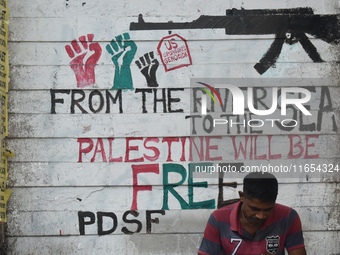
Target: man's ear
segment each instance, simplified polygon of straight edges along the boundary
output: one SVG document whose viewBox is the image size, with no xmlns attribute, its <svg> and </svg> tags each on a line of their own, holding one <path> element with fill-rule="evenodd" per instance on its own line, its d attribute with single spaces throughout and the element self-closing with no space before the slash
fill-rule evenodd
<svg viewBox="0 0 340 255">
<path fill-rule="evenodd" d="M 241 201 L 243 202 L 245 198 L 244 193 L 245 192 L 239 191 L 238 190 L 239 196 Z"/>
</svg>

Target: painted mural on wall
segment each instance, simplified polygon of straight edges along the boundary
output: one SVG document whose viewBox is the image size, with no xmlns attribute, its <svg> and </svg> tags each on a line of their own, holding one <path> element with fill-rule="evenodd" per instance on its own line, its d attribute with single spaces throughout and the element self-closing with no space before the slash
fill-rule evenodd
<svg viewBox="0 0 340 255">
<path fill-rule="evenodd" d="M 229 182 L 226 173 L 220 173 L 213 182 L 218 183 L 218 195 L 214 198 L 197 201 L 195 197 L 196 189 L 209 189 L 209 181 L 196 181 L 192 173 L 205 167 L 228 168 L 237 172 L 257 166 L 257 170 L 273 169 L 279 171 L 306 173 L 306 166 L 293 163 L 288 167 L 279 162 L 286 160 L 307 159 L 317 161 L 320 157 L 321 139 L 318 135 L 325 131 L 337 135 L 339 122 L 334 105 L 338 103 L 334 97 L 333 88 L 329 86 L 303 86 L 310 97 L 302 106 L 310 115 L 304 113 L 298 105 L 289 104 L 284 119 L 280 113 L 283 108 L 282 98 L 292 96 L 297 100 L 302 98 L 302 91 L 288 91 L 274 83 L 267 86 L 253 86 L 253 79 L 248 80 L 249 86 L 235 84 L 250 102 L 245 107 L 243 114 L 235 115 L 234 94 L 228 89 L 213 88 L 216 84 L 214 80 L 208 86 L 202 86 L 204 79 L 192 79 L 191 89 L 187 90 L 179 86 L 168 88 L 157 80 L 157 72 L 177 72 L 184 68 L 191 68 L 196 52 L 191 49 L 190 44 L 179 32 L 172 34 L 172 30 L 207 29 L 225 29 L 227 35 L 274 35 L 275 39 L 267 51 L 254 67 L 260 76 L 275 66 L 284 44 L 292 45 L 299 42 L 312 61 L 316 63 L 324 61 L 306 33 L 332 44 L 338 44 L 338 18 L 333 15 L 315 15 L 310 8 L 263 10 L 227 10 L 225 16 L 202 16 L 191 22 L 178 23 L 174 22 L 158 23 L 145 22 L 141 14 L 137 23 L 131 22 L 129 31 L 116 36 L 103 48 L 96 40 L 96 34 L 81 35 L 65 46 L 65 52 L 70 60 L 70 66 L 76 78 L 75 87 L 67 89 L 50 89 L 51 114 L 78 114 L 117 113 L 123 115 L 129 113 L 128 104 L 139 104 L 139 108 L 133 110 L 142 114 L 181 114 L 183 121 L 190 129 L 188 136 L 175 137 L 136 137 L 78 138 L 76 141 L 78 149 L 74 162 L 81 163 L 124 163 L 128 166 L 132 180 L 130 204 L 120 219 L 115 212 L 91 211 L 78 211 L 79 235 L 85 235 L 88 226 L 97 224 L 97 235 L 107 235 L 116 232 L 120 221 L 128 224 L 119 231 L 125 234 L 140 233 L 144 225 L 147 233 L 152 233 L 152 224 L 159 224 L 171 208 L 169 197 L 177 202 L 181 209 L 211 209 L 223 206 L 236 201 L 238 197 L 223 197 L 223 187 L 237 188 L 237 182 Z M 161 207 L 156 210 L 146 210 L 145 221 L 139 218 L 139 194 L 153 191 L 153 185 L 140 184 L 139 176 L 156 175 L 162 178 L 162 187 Z M 140 54 L 136 51 L 140 46 L 128 32 L 137 30 L 164 30 L 163 36 L 159 38 L 158 46 Z M 108 89 L 95 89 L 97 66 L 104 54 L 110 57 L 112 64 L 112 80 Z M 137 65 L 146 88 L 135 88 L 131 69 L 131 65 Z M 320 163 L 313 166 L 321 173 L 338 173 L 339 165 Z M 270 115 L 257 115 L 255 111 L 267 111 L 274 108 Z M 209 96 L 204 114 L 202 114 L 203 100 L 207 94 Z M 189 98 L 192 100 L 184 108 L 181 103 Z M 104 219 L 112 221 L 111 228 L 104 224 Z M 185 195 L 177 190 L 181 188 L 185 189 Z M 280 149 L 272 145 L 281 143 Z M 129 229 L 131 224 L 135 225 L 133 230 Z M 269 86 L 278 86 L 275 90 Z"/>
<path fill-rule="evenodd" d="M 139 193 L 153 192 L 152 185 L 140 184 L 139 176 L 161 175 L 162 179 L 163 194 L 161 200 L 162 206 L 156 210 L 146 210 L 145 219 L 146 232 L 151 234 L 152 224 L 159 223 L 171 208 L 168 198 L 175 199 L 182 209 L 211 209 L 223 206 L 236 201 L 237 197 L 224 198 L 223 193 L 224 186 L 236 188 L 238 183 L 228 181 L 227 175 L 222 172 L 217 176 L 218 190 L 218 197 L 196 201 L 194 190 L 209 188 L 209 181 L 196 181 L 192 175 L 199 167 L 226 167 L 237 172 L 257 166 L 257 170 L 266 170 L 271 168 L 278 172 L 306 172 L 306 165 L 274 163 L 284 160 L 294 160 L 299 159 L 318 160 L 320 156 L 320 142 L 319 134 L 325 131 L 337 134 L 339 122 L 335 112 L 333 88 L 326 86 L 307 86 L 311 99 L 303 105 L 305 110 L 313 113 L 308 116 L 296 105 L 289 105 L 284 120 L 279 113 L 282 108 L 283 88 L 276 90 L 263 86 L 240 86 L 241 90 L 252 99 L 252 105 L 248 105 L 243 114 L 235 115 L 231 113 L 235 107 L 232 93 L 227 89 L 214 89 L 212 83 L 205 89 L 199 86 L 205 78 L 193 80 L 193 88 L 187 91 L 180 87 L 166 88 L 157 81 L 157 72 L 175 72 L 183 68 L 189 68 L 193 63 L 192 53 L 189 42 L 179 34 L 172 34 L 171 30 L 192 29 L 225 29 L 227 35 L 257 35 L 274 34 L 275 38 L 269 49 L 254 67 L 260 76 L 274 66 L 281 52 L 283 44 L 291 45 L 299 42 L 313 62 L 323 61 L 315 46 L 311 42 L 306 33 L 332 44 L 338 44 L 338 24 L 337 17 L 332 15 L 315 15 L 310 8 L 276 10 L 227 10 L 225 16 L 203 16 L 191 22 L 179 23 L 147 23 L 140 14 L 137 23 L 130 23 L 130 30 L 164 30 L 170 34 L 159 39 L 158 47 L 141 54 L 137 53 L 138 45 L 128 32 L 115 36 L 104 50 L 95 40 L 96 34 L 83 35 L 64 46 L 70 61 L 70 67 L 74 73 L 77 83 L 73 89 L 50 89 L 51 114 L 66 114 L 129 113 L 128 104 L 140 104 L 136 112 L 147 114 L 161 113 L 166 114 L 183 114 L 183 120 L 190 128 L 190 136 L 176 137 L 77 138 L 79 151 L 74 161 L 80 163 L 124 163 L 128 165 L 132 179 L 130 204 L 120 220 L 115 212 L 78 211 L 79 235 L 86 235 L 88 226 L 97 224 L 97 235 L 107 235 L 116 232 L 120 221 L 128 224 L 119 231 L 125 234 L 140 233 L 144 225 L 139 216 Z M 105 90 L 91 88 L 96 82 L 96 68 L 103 54 L 108 54 L 112 62 L 112 86 Z M 140 71 L 140 78 L 145 80 L 145 88 L 135 88 L 130 69 L 134 63 Z M 338 173 L 340 166 L 326 163 L 315 164 L 316 171 Z M 274 107 L 278 109 L 269 116 L 256 115 L 251 109 L 266 111 Z M 205 113 L 201 114 L 204 95 L 210 95 Z M 191 96 L 190 106 L 185 109 L 180 104 Z M 223 131 L 217 128 L 215 115 L 223 126 Z M 290 91 L 295 99 L 301 99 L 301 91 L 295 94 Z M 113 222 L 109 228 L 103 223 L 105 219 Z M 181 188 L 187 189 L 185 195 L 177 190 Z M 283 144 L 279 149 L 272 144 Z M 217 95 L 220 103 L 216 104 L 215 95 Z M 177 181 L 171 180 L 173 175 L 177 176 Z M 131 224 L 135 225 L 134 230 L 129 229 Z M 254 27 L 252 23 L 261 24 Z M 291 135 L 292 131 L 300 133 Z M 178 153 L 173 153 L 174 147 Z M 264 161 L 268 163 L 253 163 Z"/>
<path fill-rule="evenodd" d="M 243 177 L 248 171 L 272 171 L 280 181 L 278 202 L 296 209 L 301 217 L 308 254 L 336 254 L 339 249 L 339 138 L 338 134 L 340 97 L 337 31 L 332 33 L 328 23 L 338 27 L 335 18 L 340 9 L 338 1 L 308 1 L 308 8 L 305 1 L 218 1 L 209 6 L 203 1 L 85 1 L 11 0 L 10 4 L 12 19 L 9 33 L 10 89 L 8 98 L 9 126 L 6 145 L 17 154 L 9 163 L 7 186 L 13 190 L 7 206 L 7 240 L 8 254 L 38 254 L 196 254 L 209 215 L 216 209 L 237 201 Z M 327 244 L 320 245 L 319 239 L 328 240 Z"/>
<path fill-rule="evenodd" d="M 307 36 L 306 33 L 330 43 L 339 44 L 339 21 L 337 15 L 314 15 L 313 8 L 296 8 L 294 9 L 262 10 L 240 10 L 234 9 L 230 10 L 226 10 L 226 16 L 203 16 L 191 22 L 179 23 L 148 23 L 144 21 L 142 15 L 139 16 L 138 23 L 131 23 L 130 30 L 161 30 L 184 29 L 225 29 L 227 35 L 260 35 L 271 34 L 275 35 L 275 39 L 271 46 L 261 59 L 254 67 L 259 74 L 263 74 L 271 67 L 275 64 L 281 52 L 282 47 L 284 43 L 291 45 L 299 42 L 313 62 L 318 63 L 323 61 L 315 46 L 311 42 Z"/>
</svg>

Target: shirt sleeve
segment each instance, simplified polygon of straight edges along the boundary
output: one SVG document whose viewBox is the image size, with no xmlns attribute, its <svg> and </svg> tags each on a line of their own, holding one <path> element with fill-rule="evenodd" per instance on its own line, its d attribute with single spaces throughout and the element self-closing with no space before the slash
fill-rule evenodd
<svg viewBox="0 0 340 255">
<path fill-rule="evenodd" d="M 220 233 L 218 226 L 218 223 L 213 215 L 211 215 L 209 219 L 204 232 L 204 236 L 201 243 L 198 253 L 198 254 L 207 255 L 213 255 L 220 254 L 222 250 L 222 247 Z"/>
<path fill-rule="evenodd" d="M 290 215 L 290 217 L 292 220 L 288 229 L 285 241 L 285 248 L 286 248 L 288 252 L 297 249 L 305 247 L 301 223 L 300 218 L 296 211 L 292 209 Z"/>
</svg>

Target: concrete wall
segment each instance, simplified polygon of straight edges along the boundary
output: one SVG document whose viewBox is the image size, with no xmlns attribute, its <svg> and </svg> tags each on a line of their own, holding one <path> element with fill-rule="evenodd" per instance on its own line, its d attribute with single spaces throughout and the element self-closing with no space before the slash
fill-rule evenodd
<svg viewBox="0 0 340 255">
<path fill-rule="evenodd" d="M 302 220 L 308 254 L 340 254 L 339 174 L 339 63 L 339 24 L 336 16 L 339 11 L 339 1 L 274 1 L 270 0 L 252 1 L 139 1 L 75 0 L 53 1 L 42 0 L 26 1 L 12 0 L 8 3 L 10 12 L 9 43 L 10 78 L 9 103 L 9 135 L 6 146 L 16 154 L 9 164 L 8 185 L 12 190 L 7 213 L 8 224 L 7 235 L 8 254 L 196 254 L 209 215 L 216 208 L 237 198 L 243 175 L 232 178 L 226 174 L 207 178 L 193 177 L 193 162 L 212 164 L 230 163 L 236 166 L 274 166 L 292 170 L 290 174 L 278 172 L 280 185 L 278 202 L 296 208 Z M 251 119 L 263 120 L 265 124 L 257 129 L 256 124 L 211 130 L 211 117 L 215 112 L 221 114 L 222 107 L 208 101 L 208 115 L 201 116 L 202 93 L 198 81 L 215 86 L 219 84 L 235 84 L 247 95 L 251 92 L 258 108 L 264 110 L 271 104 L 273 88 L 305 87 L 312 97 L 304 107 L 312 114 L 308 117 L 298 107 L 288 107 L 286 116 L 282 116 L 280 94 L 277 110 L 269 116 L 255 116 L 247 106 L 244 114 L 232 120 L 247 123 Z M 226 10 L 234 9 L 262 9 L 262 13 L 243 13 L 220 20 L 224 25 L 199 21 L 189 29 L 159 29 L 163 22 L 183 23 L 195 21 L 202 15 L 226 17 Z M 219 89 L 227 114 L 232 114 L 232 101 L 225 90 Z M 298 22 L 287 28 L 282 9 L 289 9 Z M 202 29 L 205 25 L 224 28 L 208 28 Z M 139 13 L 144 19 L 150 26 L 143 24 Z M 296 37 L 304 43 L 293 43 Z M 278 119 L 280 123 L 265 119 Z M 273 44 L 276 35 L 280 38 Z"/>
</svg>

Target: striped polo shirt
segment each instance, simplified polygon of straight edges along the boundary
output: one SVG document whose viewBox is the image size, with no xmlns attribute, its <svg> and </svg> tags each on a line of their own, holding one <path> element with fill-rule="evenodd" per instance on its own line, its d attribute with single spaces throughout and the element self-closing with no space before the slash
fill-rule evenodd
<svg viewBox="0 0 340 255">
<path fill-rule="evenodd" d="M 204 232 L 204 236 L 198 253 L 204 255 L 247 255 L 272 254 L 281 255 L 285 254 L 284 247 L 289 251 L 304 247 L 304 243 L 300 219 L 296 211 L 289 207 L 279 204 L 275 204 L 273 212 L 253 238 L 246 230 L 242 228 L 238 215 L 242 203 L 239 202 L 219 209 L 211 214 Z"/>
</svg>

